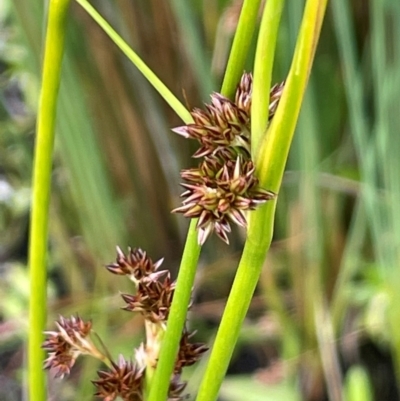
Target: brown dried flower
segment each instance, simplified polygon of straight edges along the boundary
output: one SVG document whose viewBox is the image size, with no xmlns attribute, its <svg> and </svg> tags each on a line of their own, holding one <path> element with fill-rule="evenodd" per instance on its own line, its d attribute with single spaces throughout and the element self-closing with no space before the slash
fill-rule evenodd
<svg viewBox="0 0 400 401">
<path fill-rule="evenodd" d="M 249 144 L 249 126 L 250 120 L 246 112 L 238 107 L 228 99 L 218 93 L 214 93 L 211 97 L 211 105 L 206 105 L 206 111 L 199 109 L 194 109 L 191 113 L 194 123 L 172 129 L 174 132 L 188 138 L 196 139 L 200 142 L 201 146 L 192 157 L 203 157 L 212 154 L 216 154 L 221 150 L 227 147 L 239 147 L 249 152 L 250 149 Z"/>
<path fill-rule="evenodd" d="M 126 256 L 118 246 L 117 248 L 117 255 L 116 262 L 106 266 L 109 271 L 115 274 L 120 275 L 126 275 L 130 277 L 132 281 L 136 282 L 140 280 L 144 277 L 146 277 L 156 272 L 162 263 L 163 259 L 158 260 L 156 263 L 153 263 L 152 259 L 147 256 L 146 252 L 138 248 L 128 248 L 128 253 Z"/>
<path fill-rule="evenodd" d="M 238 86 L 235 96 L 235 103 L 240 109 L 244 111 L 250 116 L 251 104 L 253 79 L 251 73 L 244 73 Z M 282 82 L 274 85 L 270 90 L 269 115 L 269 120 L 271 120 L 275 113 L 284 88 L 285 82 Z"/>
<path fill-rule="evenodd" d="M 124 300 L 128 305 L 122 309 L 130 311 L 137 311 L 141 312 L 145 319 L 155 323 L 166 322 L 169 312 L 175 288 L 175 282 L 171 281 L 169 271 L 163 281 L 159 281 L 160 273 L 156 273 L 145 278 L 139 281 L 136 295 L 124 294 L 121 295 Z"/>
<path fill-rule="evenodd" d="M 90 334 L 92 326 L 91 322 L 85 322 L 79 317 L 72 316 L 68 319 L 60 316 L 56 324 L 58 331 L 48 331 L 44 333 L 48 336 L 41 347 L 48 352 L 48 357 L 44 362 L 44 368 L 49 369 L 51 368 L 55 370 L 55 377 L 62 377 L 69 373 L 78 356 L 82 354 L 91 354 L 99 358 L 101 354 L 95 347 L 86 337 Z"/>
<path fill-rule="evenodd" d="M 201 358 L 202 354 L 208 350 L 208 348 L 205 344 L 201 343 L 191 343 L 190 339 L 196 332 L 190 333 L 185 330 L 182 336 L 180 343 L 179 351 L 175 365 L 174 372 L 180 374 L 183 367 L 190 366 L 197 362 Z"/>
<path fill-rule="evenodd" d="M 235 103 L 219 93 L 213 93 L 211 96 L 211 104 L 205 104 L 206 111 L 196 108 L 191 112 L 194 122 L 186 125 L 174 128 L 172 131 L 185 137 L 198 140 L 201 146 L 192 157 L 204 157 L 213 154 L 233 154 L 232 149 L 228 150 L 226 148 L 240 148 L 245 154 L 250 155 L 250 116 L 252 89 L 252 75 L 249 73 L 244 73 L 236 91 L 235 98 Z M 284 87 L 284 82 L 272 86 L 270 93 L 269 120 L 271 120 L 275 113 Z"/>
<path fill-rule="evenodd" d="M 127 304 L 125 310 L 141 312 L 145 319 L 146 339 L 135 351 L 135 362 L 125 360 L 123 356 L 119 357 L 118 362 L 112 361 L 111 357 L 102 354 L 94 345 L 88 337 L 92 329 L 92 323 L 83 321 L 79 316 L 73 316 L 68 319 L 61 316 L 56 324 L 58 330 L 46 332 L 47 337 L 42 347 L 49 352 L 49 357 L 45 360 L 44 368 L 54 368 L 56 377 L 62 377 L 69 373 L 77 358 L 81 354 L 89 354 L 112 366 L 105 370 L 97 371 L 99 378 L 92 383 L 97 387 L 95 395 L 106 401 L 113 401 L 118 397 L 125 401 L 143 401 L 143 383 L 145 369 L 152 369 L 156 368 L 159 355 L 161 340 L 163 336 L 175 289 L 175 282 L 171 280 L 169 271 L 157 271 L 163 260 L 153 263 L 142 249 L 130 249 L 126 256 L 118 246 L 116 263 L 106 266 L 112 273 L 120 275 L 127 275 L 135 282 L 137 295 L 121 294 Z M 193 365 L 207 349 L 205 345 L 198 343 L 189 343 L 191 335 L 185 329 L 180 342 L 180 347 L 175 365 L 174 374 L 171 379 L 168 395 L 168 401 L 181 401 L 188 397 L 181 394 L 187 385 L 179 380 L 183 367 Z"/>
<path fill-rule="evenodd" d="M 246 112 L 249 117 L 250 115 L 251 104 L 252 94 L 252 87 L 253 81 L 251 73 L 244 73 L 241 78 L 241 80 L 237 88 L 235 96 L 235 103 L 237 107 Z"/>
<path fill-rule="evenodd" d="M 98 372 L 99 379 L 92 382 L 97 388 L 95 395 L 101 398 L 105 401 L 113 401 L 119 396 L 125 401 L 143 401 L 142 393 L 143 373 L 145 371 L 130 361 L 126 361 L 122 355 L 119 356 L 118 363 L 112 362 L 112 367 L 108 370 Z"/>
<path fill-rule="evenodd" d="M 201 145 L 193 157 L 204 157 L 203 162 L 196 168 L 182 170 L 181 175 L 186 182 L 181 185 L 187 190 L 182 195 L 184 199 L 182 206 L 172 211 L 182 213 L 189 218 L 198 218 L 198 243 L 203 244 L 213 230 L 224 242 L 229 243 L 228 235 L 231 230 L 231 221 L 246 228 L 246 221 L 245 212 L 254 209 L 260 204 L 272 199 L 276 196 L 273 192 L 258 187 L 258 179 L 254 176 L 255 168 L 250 156 L 250 119 L 252 88 L 252 74 L 244 73 L 236 91 L 234 103 L 220 94 L 214 93 L 211 97 L 211 104 L 205 106 L 206 110 L 194 109 L 191 114 L 195 123 L 175 128 L 173 131 L 187 138 L 197 139 Z M 274 116 L 284 87 L 284 83 L 273 86 L 270 92 L 269 121 Z"/>
<path fill-rule="evenodd" d="M 246 227 L 247 223 L 244 211 L 253 210 L 256 206 L 276 197 L 274 193 L 258 187 L 258 180 L 254 174 L 255 167 L 251 160 L 243 160 L 240 156 L 234 161 L 223 161 L 215 156 L 206 158 L 196 169 L 183 170 L 182 176 L 188 183 L 181 184 L 186 190 L 181 196 L 185 198 L 181 207 L 175 208 L 173 212 L 183 213 L 185 217 L 194 218 L 199 218 L 197 225 L 199 243 L 203 244 L 213 229 L 224 242 L 229 243 L 228 234 L 231 230 L 230 220 L 242 227 Z"/>
<path fill-rule="evenodd" d="M 240 148 L 248 154 L 250 154 L 250 113 L 251 99 L 252 79 L 251 74 L 244 74 L 237 90 L 235 103 L 219 93 L 213 93 L 211 96 L 211 104 L 205 104 L 206 110 L 194 109 L 191 113 L 194 123 L 172 129 L 174 132 L 187 138 L 195 139 L 199 141 L 201 146 L 192 157 L 202 157 L 213 154 L 227 153 L 226 148 Z"/>
</svg>

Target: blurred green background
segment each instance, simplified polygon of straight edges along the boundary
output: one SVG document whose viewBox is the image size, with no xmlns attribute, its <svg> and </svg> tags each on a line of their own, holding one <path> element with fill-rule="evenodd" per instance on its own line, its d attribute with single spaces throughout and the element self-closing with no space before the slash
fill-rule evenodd
<svg viewBox="0 0 400 401">
<path fill-rule="evenodd" d="M 400 367 L 400 4 L 399 0 L 331 0 L 279 199 L 274 241 L 220 397 L 222 401 L 370 401 L 390 401 L 399 399 Z M 57 315 L 77 313 L 94 321 L 94 327 L 114 357 L 123 352 L 128 357 L 143 338 L 141 317 L 121 311 L 120 291 L 133 291 L 127 282 L 106 272 L 104 265 L 115 258 L 115 246 L 144 248 L 154 260 L 165 256 L 164 267 L 176 272 L 189 222 L 169 212 L 180 203 L 179 170 L 196 164 L 191 157 L 196 145 L 172 133 L 169 129 L 182 123 L 86 13 L 72 1 L 60 96 L 53 181 L 49 249 L 49 329 Z M 6 401 L 24 399 L 28 285 L 26 260 L 32 161 L 44 22 L 42 0 L 2 0 L 0 6 L 0 399 Z M 242 1 L 217 0 L 95 0 L 93 4 L 183 102 L 191 108 L 208 101 L 210 92 L 219 89 Z M 198 341 L 211 341 L 217 327 L 242 248 L 245 233 L 236 231 L 229 247 L 212 236 L 203 249 L 190 320 Z M 62 381 L 49 378 L 49 399 L 60 401 L 92 399 L 96 362 L 80 360 L 69 378 Z M 282 81 L 288 71 L 304 4 L 302 0 L 288 0 L 282 20 L 273 81 Z M 187 372 L 189 393 L 195 394 L 204 367 L 205 360 Z M 252 54 L 248 57 L 248 70 L 252 70 Z"/>
</svg>

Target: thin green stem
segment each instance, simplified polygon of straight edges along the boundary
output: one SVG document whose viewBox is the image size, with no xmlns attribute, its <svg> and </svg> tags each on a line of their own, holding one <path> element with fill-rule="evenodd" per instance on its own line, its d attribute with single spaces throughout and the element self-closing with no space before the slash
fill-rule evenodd
<svg viewBox="0 0 400 401">
<path fill-rule="evenodd" d="M 221 93 L 229 98 L 234 97 L 235 90 L 243 72 L 246 60 L 254 32 L 257 25 L 257 18 L 261 0 L 245 0 L 243 4 L 235 35 L 233 42 L 224 77 Z"/>
<path fill-rule="evenodd" d="M 278 193 L 280 187 L 288 154 L 299 114 L 314 56 L 325 11 L 326 10 L 327 0 L 308 0 L 306 5 L 294 56 L 291 67 L 281 99 L 279 106 L 266 135 L 262 139 L 259 152 L 256 159 L 256 164 L 258 168 L 258 176 L 260 180 L 260 185 Z"/>
<path fill-rule="evenodd" d="M 173 300 L 170 312 L 171 319 L 168 320 L 167 327 L 161 346 L 157 368 L 151 375 L 147 377 L 145 391 L 148 396 L 149 401 L 166 400 L 170 381 L 185 321 L 200 252 L 200 247 L 197 242 L 197 235 L 196 228 L 197 220 L 192 220 L 188 233 L 177 281 Z M 126 55 L 180 117 L 186 123 L 192 122 L 192 118 L 189 112 L 182 104 L 130 47 L 89 3 L 85 0 L 76 0 L 102 28 L 120 49 Z"/>
<path fill-rule="evenodd" d="M 264 10 L 257 45 L 254 68 L 251 116 L 251 138 L 252 154 L 255 155 L 261 140 L 267 128 L 269 113 L 269 96 L 266 96 L 270 91 L 274 58 L 279 26 L 282 12 L 285 0 L 269 0 L 266 4 Z"/>
<path fill-rule="evenodd" d="M 197 401 L 213 401 L 217 399 L 219 390 L 226 372 L 246 314 L 259 278 L 272 237 L 276 201 L 272 201 L 252 213 L 248 231 L 248 236 L 232 289 L 220 325 L 203 380 L 200 386 Z M 276 114 L 265 138 L 263 138 L 256 162 L 258 174 L 262 186 L 277 192 L 280 187 L 290 146 L 305 90 L 315 51 L 326 6 L 328 0 L 308 0 L 306 6 L 293 60 L 286 86 Z"/>
<path fill-rule="evenodd" d="M 167 329 L 163 340 L 156 370 L 152 378 L 148 401 L 156 401 L 165 400 L 167 396 L 170 380 L 179 346 L 181 335 L 186 317 L 187 310 L 194 281 L 197 264 L 200 253 L 200 248 L 197 244 L 196 219 L 191 222 L 178 276 L 177 280 L 176 289 L 171 307 L 170 318 L 167 323 Z M 239 27 L 236 34 L 232 52 L 237 53 L 230 56 L 227 71 L 224 78 L 221 93 L 226 96 L 233 94 L 240 79 L 244 67 L 245 59 L 240 53 L 237 46 L 241 44 L 248 47 L 250 43 L 258 8 L 253 16 L 242 17 L 242 14 L 253 11 L 252 7 L 257 1 L 245 1 L 240 19 L 248 23 L 254 23 L 251 29 L 245 26 Z"/>
<path fill-rule="evenodd" d="M 29 394 L 31 401 L 46 401 L 46 393 L 45 376 L 43 369 L 44 352 L 41 348 L 47 315 L 47 306 L 46 291 L 47 277 L 46 264 L 48 229 L 48 220 L 51 180 L 51 172 L 55 125 L 57 97 L 60 83 L 61 67 L 64 47 L 65 29 L 69 0 L 51 0 L 49 5 L 42 78 L 42 86 L 39 103 L 33 177 L 33 195 L 30 228 L 29 258 L 30 278 L 29 332 L 28 365 Z"/>
<path fill-rule="evenodd" d="M 188 110 L 168 88 L 144 62 L 111 26 L 98 12 L 92 5 L 85 0 L 76 0 L 86 11 L 99 25 L 110 38 L 136 67 L 157 91 L 176 113 L 185 123 L 191 122 L 192 118 Z"/>
<path fill-rule="evenodd" d="M 196 227 L 197 219 L 192 219 L 189 230 L 182 258 L 173 299 L 167 324 L 167 329 L 164 336 L 160 350 L 159 359 L 152 381 L 148 401 L 155 401 L 166 400 L 168 392 L 170 380 L 172 374 L 187 313 L 188 306 L 190 302 L 191 293 L 201 248 L 198 244 Z"/>
<path fill-rule="evenodd" d="M 266 254 L 268 248 L 272 238 L 272 225 L 268 224 L 261 224 L 261 227 L 265 229 L 261 244 L 253 235 L 247 239 L 239 266 L 227 303 L 206 370 L 196 401 L 213 401 L 217 399 L 219 390 L 226 373 L 234 348 L 234 346 L 239 336 L 241 326 L 250 304 L 262 267 Z M 262 208 L 254 212 L 257 216 L 257 220 L 254 218 L 252 221 L 266 222 L 273 217 L 276 202 L 272 201 Z"/>
</svg>

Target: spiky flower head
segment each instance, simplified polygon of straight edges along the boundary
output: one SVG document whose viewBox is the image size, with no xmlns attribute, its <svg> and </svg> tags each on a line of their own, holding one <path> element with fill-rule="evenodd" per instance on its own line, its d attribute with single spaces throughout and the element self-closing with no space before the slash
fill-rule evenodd
<svg viewBox="0 0 400 401">
<path fill-rule="evenodd" d="M 118 246 L 116 262 L 107 266 L 108 270 L 113 273 L 130 277 L 135 284 L 136 290 L 136 295 L 121 294 L 126 304 L 125 310 L 139 312 L 145 317 L 146 340 L 135 351 L 135 361 L 126 361 L 122 355 L 115 363 L 106 349 L 105 355 L 100 352 L 89 339 L 92 328 L 92 323 L 83 321 L 80 317 L 72 317 L 68 319 L 61 316 L 56 323 L 57 331 L 46 332 L 47 337 L 42 347 L 50 353 L 45 362 L 44 368 L 54 368 L 56 377 L 61 377 L 69 373 L 77 358 L 81 354 L 88 354 L 99 359 L 110 367 L 97 372 L 99 378 L 92 383 L 97 387 L 95 395 L 106 401 L 113 401 L 118 398 L 124 401 L 144 401 L 143 384 L 145 370 L 152 370 L 156 368 L 159 356 L 161 342 L 166 328 L 166 324 L 175 289 L 175 282 L 171 280 L 169 271 L 156 271 L 163 260 L 153 263 L 146 253 L 140 249 L 129 249 L 126 256 Z M 193 365 L 208 348 L 203 344 L 190 342 L 191 335 L 184 329 L 181 339 L 178 355 L 175 362 L 174 373 L 170 381 L 168 396 L 168 401 L 181 401 L 188 398 L 183 393 L 187 383 L 181 381 L 180 375 L 183 367 Z"/>
<path fill-rule="evenodd" d="M 185 182 L 181 185 L 187 190 L 181 195 L 184 199 L 181 206 L 172 211 L 182 213 L 189 218 L 198 218 L 198 243 L 203 244 L 213 230 L 224 242 L 229 243 L 228 236 L 231 230 L 230 222 L 246 227 L 246 211 L 255 209 L 259 205 L 277 196 L 273 192 L 261 188 L 255 175 L 255 168 L 251 158 L 250 116 L 252 91 L 252 74 L 244 73 L 237 88 L 234 102 L 220 94 L 214 93 L 211 97 L 211 104 L 205 106 L 205 110 L 193 109 L 192 115 L 194 122 L 185 126 L 177 127 L 173 131 L 185 137 L 199 140 L 200 148 L 195 152 L 194 157 L 204 157 L 202 161 L 197 168 L 182 170 L 181 175 Z M 274 116 L 284 87 L 284 83 L 273 86 L 270 92 L 269 121 Z"/>
<path fill-rule="evenodd" d="M 254 174 L 255 168 L 253 162 L 239 157 L 235 160 L 222 161 L 216 157 L 211 157 L 204 160 L 197 169 L 183 170 L 182 177 L 188 182 L 181 185 L 187 190 L 181 196 L 185 198 L 182 206 L 173 210 L 173 212 L 183 213 L 185 217 L 198 218 L 197 228 L 198 232 L 198 243 L 203 244 L 214 229 L 216 233 L 224 242 L 229 243 L 228 234 L 231 230 L 230 221 L 243 227 L 247 226 L 245 212 L 254 209 L 259 205 L 275 197 L 275 193 L 263 189 L 258 186 L 258 180 Z"/>
<path fill-rule="evenodd" d="M 174 373 L 180 373 L 184 367 L 193 365 L 195 363 L 201 358 L 202 354 L 208 350 L 208 348 L 205 344 L 201 343 L 194 343 L 189 340 L 195 335 L 196 332 L 190 333 L 185 329 L 182 336 L 180 343 L 179 350 L 177 358 L 174 369 Z"/>
<path fill-rule="evenodd" d="M 252 89 L 253 81 L 251 73 L 244 73 L 241 78 L 241 80 L 237 88 L 235 95 L 235 103 L 237 107 L 247 113 L 248 116 L 250 116 L 251 103 L 252 95 Z"/>
<path fill-rule="evenodd" d="M 139 281 L 136 295 L 124 294 L 121 295 L 123 299 L 128 305 L 122 309 L 129 311 L 136 311 L 141 312 L 145 319 L 155 323 L 165 323 L 168 317 L 169 312 L 175 288 L 175 282 L 171 281 L 169 271 L 163 280 L 159 280 L 160 276 L 160 273 L 155 273 Z"/>
<path fill-rule="evenodd" d="M 68 319 L 60 316 L 56 324 L 58 331 L 45 331 L 46 339 L 41 347 L 48 352 L 48 357 L 44 362 L 44 369 L 53 369 L 55 372 L 55 377 L 61 377 L 68 375 L 78 356 L 82 354 L 90 354 L 98 356 L 99 352 L 87 337 L 91 333 L 92 322 L 85 322 L 79 317 L 72 316 Z"/>
<path fill-rule="evenodd" d="M 234 103 L 227 98 L 217 93 L 211 94 L 211 104 L 205 106 L 207 110 L 195 109 L 191 112 L 194 122 L 180 127 L 174 128 L 173 131 L 185 137 L 198 140 L 201 146 L 192 157 L 203 157 L 212 154 L 217 154 L 224 149 L 228 147 L 234 148 L 239 147 L 250 153 L 250 142 L 249 138 L 250 118 L 248 112 L 240 108 Z"/>
<path fill-rule="evenodd" d="M 128 253 L 124 254 L 120 247 L 117 247 L 117 255 L 116 262 L 108 265 L 106 267 L 110 272 L 119 275 L 127 275 L 132 281 L 137 282 L 143 278 L 155 273 L 162 263 L 164 259 L 161 259 L 154 263 L 151 258 L 148 257 L 146 252 L 139 248 L 128 248 Z"/>
<path fill-rule="evenodd" d="M 126 361 L 121 354 L 117 363 L 113 362 L 111 368 L 107 370 L 98 371 L 99 379 L 92 381 L 97 388 L 95 395 L 101 398 L 105 401 L 113 401 L 119 396 L 124 401 L 142 401 L 143 369 L 139 367 L 130 361 Z"/>
</svg>

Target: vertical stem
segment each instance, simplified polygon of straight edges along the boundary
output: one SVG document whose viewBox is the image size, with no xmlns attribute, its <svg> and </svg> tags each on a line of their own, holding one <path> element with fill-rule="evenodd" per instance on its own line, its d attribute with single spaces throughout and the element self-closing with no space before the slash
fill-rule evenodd
<svg viewBox="0 0 400 401">
<path fill-rule="evenodd" d="M 258 227 L 260 222 L 264 222 L 262 229 L 263 233 L 262 237 L 252 236 L 247 239 L 238 269 L 224 312 L 212 350 L 205 374 L 202 381 L 196 401 L 213 401 L 217 399 L 219 390 L 226 373 L 237 340 L 239 336 L 241 326 L 251 302 L 252 297 L 258 281 L 266 254 L 272 239 L 272 224 L 269 224 L 273 219 L 276 201 L 272 201 L 256 211 L 257 218 L 252 219 Z"/>
<path fill-rule="evenodd" d="M 190 300 L 192 288 L 194 281 L 198 259 L 200 254 L 200 247 L 197 242 L 197 231 L 196 229 L 197 219 L 192 219 L 188 234 L 177 280 L 173 301 L 171 307 L 167 324 L 167 329 L 163 338 L 157 367 L 151 380 L 148 401 L 156 401 L 167 400 L 170 380 L 172 375 L 182 333 L 186 318 L 187 311 Z M 147 387 L 146 391 L 149 391 Z"/>
<path fill-rule="evenodd" d="M 232 98 L 234 95 L 236 86 L 240 80 L 244 67 L 256 25 L 258 12 L 261 0 L 244 0 L 242 7 L 241 12 L 227 65 L 221 92 L 225 97 Z"/>
<path fill-rule="evenodd" d="M 197 240 L 196 219 L 191 222 L 177 280 L 176 288 L 165 335 L 162 342 L 158 363 L 154 374 L 149 383 L 150 389 L 147 401 L 166 401 L 171 376 L 173 369 L 185 320 L 196 271 L 197 264 L 200 252 L 200 248 L 197 244 Z M 224 96 L 231 97 L 234 92 L 244 68 L 245 60 L 245 55 L 250 44 L 255 25 L 259 4 L 259 0 L 246 0 L 242 8 L 239 25 L 236 33 L 232 50 L 229 59 L 227 70 L 224 79 L 221 92 Z M 86 0 L 79 0 L 77 1 L 83 2 Z"/>
<path fill-rule="evenodd" d="M 275 209 L 276 201 L 272 201 L 252 213 L 248 231 L 248 236 L 231 292 L 220 325 L 203 380 L 200 386 L 196 401 L 212 401 L 216 400 L 225 375 L 239 335 L 241 326 L 248 309 L 261 272 L 264 261 L 272 239 Z M 327 3 L 327 0 L 308 0 L 305 9 L 302 24 L 297 41 L 295 53 L 285 89 L 282 96 L 281 101 L 267 134 L 260 142 L 260 150 L 257 155 L 256 163 L 258 176 L 262 187 L 278 192 L 281 184 L 288 154 L 313 60 Z M 263 118 L 261 114 L 251 118 Z"/>
<path fill-rule="evenodd" d="M 44 353 L 41 347 L 43 340 L 43 332 L 45 328 L 47 311 L 46 299 L 47 277 L 46 265 L 48 226 L 48 219 L 51 179 L 51 171 L 55 124 L 57 98 L 60 81 L 61 67 L 64 45 L 66 18 L 69 4 L 69 0 L 50 0 L 45 45 L 42 79 L 42 87 L 40 95 L 38 117 L 37 123 L 33 178 L 33 195 L 30 226 L 29 261 L 30 275 L 29 335 L 28 360 L 28 376 L 30 401 L 46 401 L 45 375 L 42 369 L 43 365 Z"/>
<path fill-rule="evenodd" d="M 269 113 L 269 95 L 270 91 L 275 50 L 282 11 L 285 1 L 283 0 L 268 0 L 265 6 L 258 39 L 254 67 L 254 73 L 251 116 L 251 146 L 252 155 L 256 155 L 261 140 L 267 128 Z"/>
</svg>

